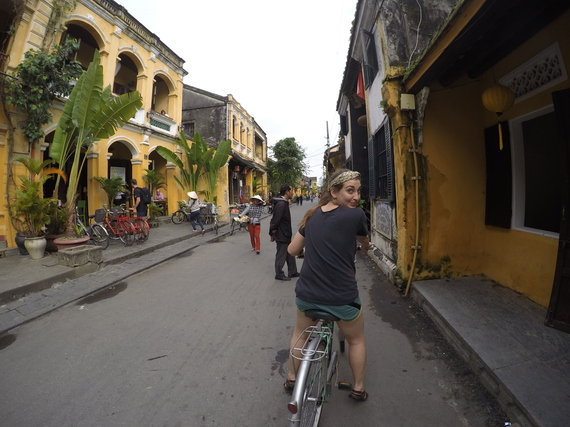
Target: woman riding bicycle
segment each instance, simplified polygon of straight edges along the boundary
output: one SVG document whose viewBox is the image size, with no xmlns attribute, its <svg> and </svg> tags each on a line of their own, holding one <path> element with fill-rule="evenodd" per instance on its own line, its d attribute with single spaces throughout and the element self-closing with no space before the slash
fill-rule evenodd
<svg viewBox="0 0 570 427">
<path fill-rule="evenodd" d="M 288 248 L 289 255 L 299 255 L 304 249 L 304 262 L 295 288 L 297 310 L 295 327 L 290 345 L 293 347 L 298 337 L 308 327 L 317 323 L 303 314 L 307 310 L 315 309 L 328 312 L 342 320 L 337 323 L 349 344 L 348 357 L 354 380 L 353 389 L 349 397 L 358 401 L 365 401 L 368 395 L 364 388 L 366 349 L 364 333 L 364 323 L 355 275 L 355 255 L 358 241 L 364 251 L 374 246 L 369 242 L 366 218 L 363 209 L 354 209 L 360 197 L 361 180 L 359 172 L 343 169 L 331 175 L 328 185 L 323 193 L 317 206 L 309 210 L 301 221 L 299 229 Z M 289 369 L 284 388 L 289 392 L 293 390 L 299 361 L 289 356 Z"/>
</svg>

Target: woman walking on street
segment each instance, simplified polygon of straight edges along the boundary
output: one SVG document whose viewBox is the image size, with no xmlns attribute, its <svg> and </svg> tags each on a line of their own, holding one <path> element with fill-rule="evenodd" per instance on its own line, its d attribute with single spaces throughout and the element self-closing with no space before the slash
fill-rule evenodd
<svg viewBox="0 0 570 427">
<path fill-rule="evenodd" d="M 205 232 L 204 226 L 201 220 L 200 212 L 200 208 L 202 207 L 201 203 L 199 202 L 197 193 L 193 191 L 187 193 L 190 199 L 187 206 L 190 210 L 190 221 L 194 232 L 196 232 L 196 223 L 200 224 L 202 236 Z"/>
<path fill-rule="evenodd" d="M 254 195 L 250 200 L 252 204 L 248 205 L 244 211 L 242 212 L 240 216 L 248 215 L 250 219 L 248 225 L 248 231 L 249 231 L 252 250 L 257 252 L 257 254 L 260 254 L 260 224 L 261 216 L 263 212 L 263 199 L 258 195 Z"/>
<path fill-rule="evenodd" d="M 289 254 L 298 256 L 304 249 L 304 262 L 295 288 L 297 309 L 295 327 L 291 341 L 292 348 L 298 337 L 308 327 L 317 323 L 304 315 L 304 311 L 314 309 L 326 311 L 341 319 L 337 322 L 349 345 L 348 358 L 353 377 L 353 389 L 349 397 L 357 401 L 365 401 L 368 396 L 364 386 L 366 355 L 366 346 L 364 334 L 364 323 L 355 274 L 355 256 L 358 241 L 364 251 L 373 247 L 368 238 L 367 220 L 364 211 L 355 207 L 360 198 L 361 178 L 359 172 L 343 169 L 332 174 L 317 206 L 309 210 L 301 221 L 299 230 L 288 247 Z M 299 361 L 290 356 L 288 373 L 284 388 L 289 392 L 293 391 Z"/>
</svg>

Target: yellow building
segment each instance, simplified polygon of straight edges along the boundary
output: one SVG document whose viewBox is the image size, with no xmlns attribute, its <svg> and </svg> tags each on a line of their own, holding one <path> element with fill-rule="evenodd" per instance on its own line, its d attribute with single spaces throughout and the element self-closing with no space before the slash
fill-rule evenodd
<svg viewBox="0 0 570 427">
<path fill-rule="evenodd" d="M 175 152 L 181 122 L 183 77 L 186 73 L 183 68 L 184 61 L 113 0 L 77 0 L 75 9 L 64 14 L 58 21 L 52 13 L 62 4 L 62 0 L 7 0 L 0 7 L 0 24 L 3 29 L 14 29 L 0 35 L 0 72 L 12 74 L 28 49 L 37 50 L 72 37 L 80 41 L 80 47 L 76 57 L 86 69 L 92 58 L 95 50 L 99 50 L 104 71 L 104 85 L 111 85 L 113 93 L 120 94 L 137 90 L 142 96 L 144 106 L 112 138 L 96 142 L 86 155 L 86 166 L 80 182 L 80 198 L 86 201 L 88 212 L 92 214 L 107 201 L 106 195 L 91 178 L 95 176 L 109 177 L 120 176 L 127 182 L 133 177 L 144 187 L 144 169 L 152 169 L 164 175 L 167 185 L 166 193 L 170 211 L 175 210 L 177 201 L 185 196 L 172 177 L 177 172 L 155 151 L 158 146 L 164 146 Z M 8 154 L 12 150 L 14 155 L 29 156 L 43 160 L 50 158 L 50 145 L 62 107 L 62 101 L 53 103 L 53 122 L 45 125 L 43 138 L 36 144 L 30 145 L 18 129 L 26 113 L 10 109 L 10 115 L 16 128 L 13 147 L 8 147 L 8 118 L 0 110 L 0 163 L 3 169 L 0 178 L 0 192 L 6 193 Z M 14 246 L 14 230 L 11 226 L 5 204 L 0 207 L 0 241 L 6 241 L 9 247 Z M 45 196 L 51 196 L 49 187 L 44 187 Z"/>
<path fill-rule="evenodd" d="M 368 169 L 363 172 L 369 179 L 372 239 L 379 249 L 378 263 L 393 280 L 405 286 L 411 280 L 482 274 L 548 308 L 548 324 L 570 331 L 570 290 L 566 270 L 568 231 L 568 136 L 570 84 L 565 63 L 570 63 L 570 3 L 565 0 L 552 0 L 541 2 L 504 0 L 500 2 L 481 0 L 418 2 L 406 10 L 395 2 L 375 4 L 361 0 L 358 4 L 347 65 L 337 110 L 347 121 L 347 166 L 355 165 L 359 146 L 366 145 L 355 124 L 362 115 L 367 135 Z M 483 92 L 498 85 L 511 88 L 515 102 L 487 109 L 482 100 Z M 503 145 L 499 141 L 499 119 L 501 123 Z M 497 96 L 497 104 L 506 101 Z M 486 98 L 496 96 L 487 91 Z"/>
<path fill-rule="evenodd" d="M 264 131 L 251 114 L 230 94 L 223 96 L 184 84 L 183 97 L 182 126 L 185 134 L 191 137 L 197 131 L 208 145 L 214 147 L 222 140 L 230 140 L 232 149 L 227 169 L 220 172 L 219 180 L 221 184 L 217 190 L 218 199 L 231 203 L 248 203 L 250 197 L 257 194 L 267 198 L 267 173 L 266 169 L 267 155 L 267 137 Z"/>
</svg>

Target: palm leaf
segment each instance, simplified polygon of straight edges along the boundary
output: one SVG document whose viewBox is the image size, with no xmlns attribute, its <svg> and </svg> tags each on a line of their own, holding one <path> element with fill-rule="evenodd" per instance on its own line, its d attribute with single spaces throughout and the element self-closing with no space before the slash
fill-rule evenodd
<svg viewBox="0 0 570 427">
<path fill-rule="evenodd" d="M 124 125 L 136 112 L 142 105 L 142 98 L 139 92 L 135 91 L 121 95 L 118 97 L 113 97 L 103 105 L 94 117 L 91 126 L 92 134 L 97 139 L 108 138 L 114 134 L 116 129 Z"/>
</svg>

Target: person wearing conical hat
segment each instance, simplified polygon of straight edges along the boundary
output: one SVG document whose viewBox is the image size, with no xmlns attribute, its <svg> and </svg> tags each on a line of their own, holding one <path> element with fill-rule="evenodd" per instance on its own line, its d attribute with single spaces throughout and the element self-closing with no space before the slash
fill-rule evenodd
<svg viewBox="0 0 570 427">
<path fill-rule="evenodd" d="M 249 231 L 252 250 L 257 252 L 257 254 L 260 254 L 260 222 L 261 216 L 263 212 L 263 208 L 264 202 L 261 196 L 256 195 L 250 198 L 251 202 L 241 214 L 240 216 L 248 215 L 250 219 L 248 225 L 248 231 Z"/>
<path fill-rule="evenodd" d="M 197 231 L 196 226 L 196 222 L 201 228 L 201 232 L 203 236 L 205 233 L 205 229 L 201 219 L 200 213 L 200 209 L 202 206 L 198 199 L 198 194 L 194 191 L 192 191 L 187 193 L 189 200 L 187 205 L 190 210 L 190 221 L 193 229 L 193 233 Z"/>
</svg>

